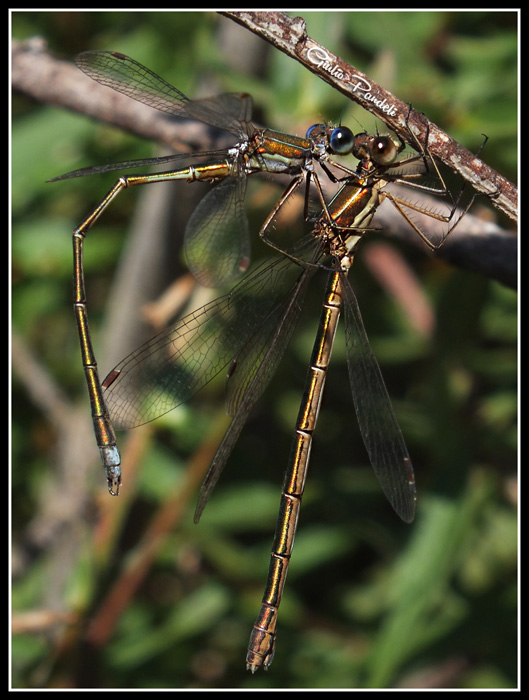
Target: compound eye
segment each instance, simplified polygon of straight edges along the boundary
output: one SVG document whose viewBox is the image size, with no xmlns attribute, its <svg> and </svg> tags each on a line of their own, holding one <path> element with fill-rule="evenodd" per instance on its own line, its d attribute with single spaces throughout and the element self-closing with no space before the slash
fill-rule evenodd
<svg viewBox="0 0 529 700">
<path fill-rule="evenodd" d="M 315 124 L 310 126 L 306 133 L 306 139 L 316 139 L 321 137 L 326 134 L 327 129 L 324 124 Z"/>
<path fill-rule="evenodd" d="M 329 142 L 330 142 L 330 147 L 333 153 L 340 155 L 346 155 L 352 152 L 354 141 L 354 136 L 351 130 L 346 127 L 337 127 L 332 131 Z"/>
<path fill-rule="evenodd" d="M 397 147 L 390 137 L 384 136 L 380 136 L 373 139 L 372 150 L 372 159 L 378 164 L 383 165 L 387 165 L 392 163 L 398 155 L 398 151 Z"/>
</svg>

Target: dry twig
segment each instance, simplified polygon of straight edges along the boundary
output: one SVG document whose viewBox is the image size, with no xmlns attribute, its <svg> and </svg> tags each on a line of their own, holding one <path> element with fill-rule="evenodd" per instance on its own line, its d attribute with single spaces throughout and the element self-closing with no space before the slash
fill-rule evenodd
<svg viewBox="0 0 529 700">
<path fill-rule="evenodd" d="M 14 89 L 43 102 L 67 108 L 119 127 L 151 140 L 166 144 L 177 151 L 190 151 L 200 145 L 202 150 L 223 147 L 225 136 L 201 123 L 179 119 L 176 127 L 176 120 L 95 82 L 83 74 L 71 63 L 50 57 L 42 41 L 32 40 L 28 42 L 13 42 L 12 63 L 12 81 Z M 410 138 L 405 123 L 408 106 L 307 36 L 304 22 L 299 18 L 293 19 L 283 13 L 225 13 L 269 41 L 377 116 L 403 138 Z M 473 270 L 513 288 L 517 286 L 517 240 L 515 234 L 503 230 L 495 224 L 468 215 L 437 254 L 462 268 Z M 445 134 L 431 122 L 429 146 L 432 153 L 480 191 L 489 196 L 494 205 L 512 217 L 516 217 L 517 191 L 513 185 Z M 391 234 L 416 242 L 403 227 L 400 215 L 395 211 L 391 220 Z M 419 140 L 425 136 L 425 116 L 412 111 L 411 124 Z M 356 87 L 362 81 L 369 83 L 372 96 L 376 96 L 377 104 Z M 319 54 L 321 62 L 314 60 Z"/>
<path fill-rule="evenodd" d="M 224 12 L 224 14 L 257 34 L 277 48 L 296 60 L 348 97 L 372 113 L 403 139 L 413 145 L 410 138 L 408 127 L 412 129 L 421 144 L 425 141 L 427 125 L 429 129 L 428 147 L 431 153 L 467 181 L 479 192 L 489 197 L 495 206 L 513 220 L 517 221 L 517 188 L 445 133 L 436 125 L 413 110 L 407 122 L 408 105 L 400 100 L 357 69 L 316 42 L 307 35 L 306 24 L 302 17 L 292 18 L 283 12 Z"/>
</svg>

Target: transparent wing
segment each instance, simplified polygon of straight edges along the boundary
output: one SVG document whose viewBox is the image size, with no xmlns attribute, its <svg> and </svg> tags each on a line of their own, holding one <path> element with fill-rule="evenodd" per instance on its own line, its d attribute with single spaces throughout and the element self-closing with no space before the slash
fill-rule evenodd
<svg viewBox="0 0 529 700">
<path fill-rule="evenodd" d="M 385 494 L 397 514 L 406 522 L 410 522 L 414 519 L 416 508 L 416 492 L 414 474 L 410 458 L 399 426 L 376 358 L 369 343 L 355 295 L 346 275 L 342 275 L 342 287 L 344 304 L 348 368 L 354 403 L 361 434 L 373 468 Z"/>
<path fill-rule="evenodd" d="M 251 249 L 248 222 L 244 204 L 244 198 L 246 190 L 246 178 L 229 177 L 213 187 L 202 199 L 195 209 L 188 222 L 184 240 L 184 249 L 189 268 L 197 280 L 205 286 L 216 288 L 233 282 L 249 269 Z"/>
<path fill-rule="evenodd" d="M 251 117 L 252 103 L 249 94 L 233 94 L 205 100 L 193 101 L 152 71 L 134 60 L 118 52 L 102 51 L 88 51 L 80 54 L 75 58 L 76 65 L 91 78 L 100 83 L 149 106 L 172 115 L 196 119 L 211 126 L 217 127 L 241 137 L 248 132 L 248 121 Z"/>
<path fill-rule="evenodd" d="M 143 345 L 118 364 L 107 376 L 102 384 L 105 391 L 105 398 L 111 418 L 116 428 L 125 429 L 146 423 L 166 413 L 189 398 L 225 368 L 247 345 L 262 326 L 263 320 L 280 304 L 301 269 L 288 258 L 281 257 L 261 264 L 229 293 L 187 315 Z"/>
<path fill-rule="evenodd" d="M 256 333 L 241 351 L 233 364 L 228 383 L 227 408 L 229 414 L 233 416 L 232 420 L 217 451 L 202 485 L 195 513 L 194 520 L 198 522 L 212 492 L 238 439 L 253 406 L 265 390 L 276 370 L 296 326 L 310 279 L 315 272 L 315 268 L 307 268 L 302 271 L 281 302 L 271 309 L 267 316 L 262 316 L 260 325 Z"/>
</svg>

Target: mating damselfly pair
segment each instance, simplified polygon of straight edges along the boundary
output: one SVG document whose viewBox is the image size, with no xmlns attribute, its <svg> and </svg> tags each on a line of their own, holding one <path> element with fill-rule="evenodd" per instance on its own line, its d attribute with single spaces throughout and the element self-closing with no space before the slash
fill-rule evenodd
<svg viewBox="0 0 529 700">
<path fill-rule="evenodd" d="M 405 144 L 400 138 L 353 132 L 345 126 L 311 125 L 304 138 L 256 127 L 251 121 L 252 101 L 247 94 L 231 94 L 194 102 L 147 68 L 118 52 L 90 51 L 76 57 L 77 66 L 96 81 L 170 115 L 195 119 L 233 134 L 239 141 L 228 149 L 84 168 L 53 179 L 57 180 L 111 171 L 201 158 L 199 162 L 166 172 L 120 177 L 108 193 L 74 231 L 74 305 L 95 433 L 111 493 L 117 496 L 121 483 L 121 460 L 114 432 L 147 423 L 187 400 L 220 372 L 228 371 L 226 404 L 231 421 L 202 486 L 194 518 L 197 523 L 251 410 L 267 386 L 294 331 L 308 288 L 319 271 L 329 276 L 286 473 L 265 594 L 251 635 L 247 658 L 247 669 L 267 668 L 273 660 L 278 609 L 291 556 L 312 441 L 340 312 L 344 311 L 348 370 L 360 431 L 375 473 L 390 503 L 403 521 L 412 522 L 416 512 L 416 493 L 413 467 L 377 363 L 369 344 L 348 274 L 360 239 L 376 225 L 371 222 L 381 201 L 388 200 L 431 250 L 442 244 L 466 210 L 458 211 L 429 152 L 427 132 L 423 144 L 409 131 L 413 154 L 404 154 Z M 217 288 L 240 280 L 229 293 L 190 313 L 130 354 L 100 382 L 89 328 L 83 268 L 83 246 L 86 235 L 117 195 L 127 187 L 174 180 L 203 181 L 215 184 L 194 211 L 187 224 L 184 245 L 189 267 L 200 283 Z M 262 173 L 291 176 L 288 184 L 258 233 L 275 255 L 245 275 L 250 265 L 250 237 L 244 202 L 248 176 Z M 280 233 L 272 233 L 283 206 L 299 191 L 303 191 L 309 234 L 291 246 L 282 246 Z M 390 190 L 392 185 L 400 185 L 450 199 L 446 213 L 435 213 Z M 414 220 L 414 214 L 426 215 L 447 226 L 443 237 L 434 243 Z M 350 154 L 358 161 L 352 169 L 338 159 Z M 434 186 L 422 184 L 427 173 L 439 183 Z M 334 195 L 327 195 L 327 184 L 335 187 Z"/>
</svg>

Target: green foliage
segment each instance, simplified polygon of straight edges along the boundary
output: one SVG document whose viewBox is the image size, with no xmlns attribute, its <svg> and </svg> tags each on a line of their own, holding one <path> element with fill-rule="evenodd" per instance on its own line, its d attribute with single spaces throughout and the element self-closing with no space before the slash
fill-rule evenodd
<svg viewBox="0 0 529 700">
<path fill-rule="evenodd" d="M 107 497 L 94 439 L 70 421 L 89 415 L 71 305 L 71 231 L 112 184 L 113 175 L 46 184 L 44 180 L 77 167 L 146 156 L 153 152 L 149 144 L 60 109 L 34 104 L 14 95 L 12 141 L 12 327 L 67 408 L 64 416 L 29 369 L 18 370 L 19 350 L 14 348 L 12 464 L 13 508 L 13 621 L 19 625 L 12 644 L 12 687 L 37 688 L 271 688 L 516 687 L 517 523 L 515 496 L 517 433 L 517 301 L 513 291 L 413 252 L 403 251 L 427 292 L 438 325 L 432 338 L 420 337 L 373 280 L 359 253 L 353 276 L 364 318 L 414 461 L 419 495 L 419 515 L 412 527 L 399 522 L 380 492 L 359 439 L 341 343 L 335 349 L 320 419 L 292 563 L 279 618 L 276 657 L 268 673 L 248 674 L 244 668 L 245 647 L 262 595 L 291 432 L 317 318 L 318 290 L 275 380 L 258 405 L 198 526 L 192 522 L 198 483 L 222 431 L 222 386 L 212 382 L 189 406 L 119 441 L 125 447 L 123 492 L 119 499 Z M 471 150 L 489 135 L 483 158 L 506 177 L 516 178 L 517 25 L 515 12 L 351 12 L 305 13 L 309 34 L 422 111 Z M 246 31 L 214 13 L 170 12 L 14 12 L 13 37 L 44 36 L 53 52 L 68 59 L 84 49 L 112 49 L 131 55 L 192 96 L 206 82 L 211 92 L 248 91 L 254 96 L 260 122 L 302 135 L 309 124 L 326 119 L 347 123 L 353 114 L 369 129 L 374 121 L 301 66 L 272 49 L 257 70 L 232 65 Z M 86 275 L 96 350 L 108 339 L 109 328 L 101 325 L 137 195 L 126 191 L 86 241 Z M 48 625 L 19 627 L 29 611 L 47 613 Z M 184 195 L 175 195 L 176 209 L 183 209 L 193 186 L 185 184 Z M 179 267 L 179 252 L 163 253 Z"/>
</svg>

